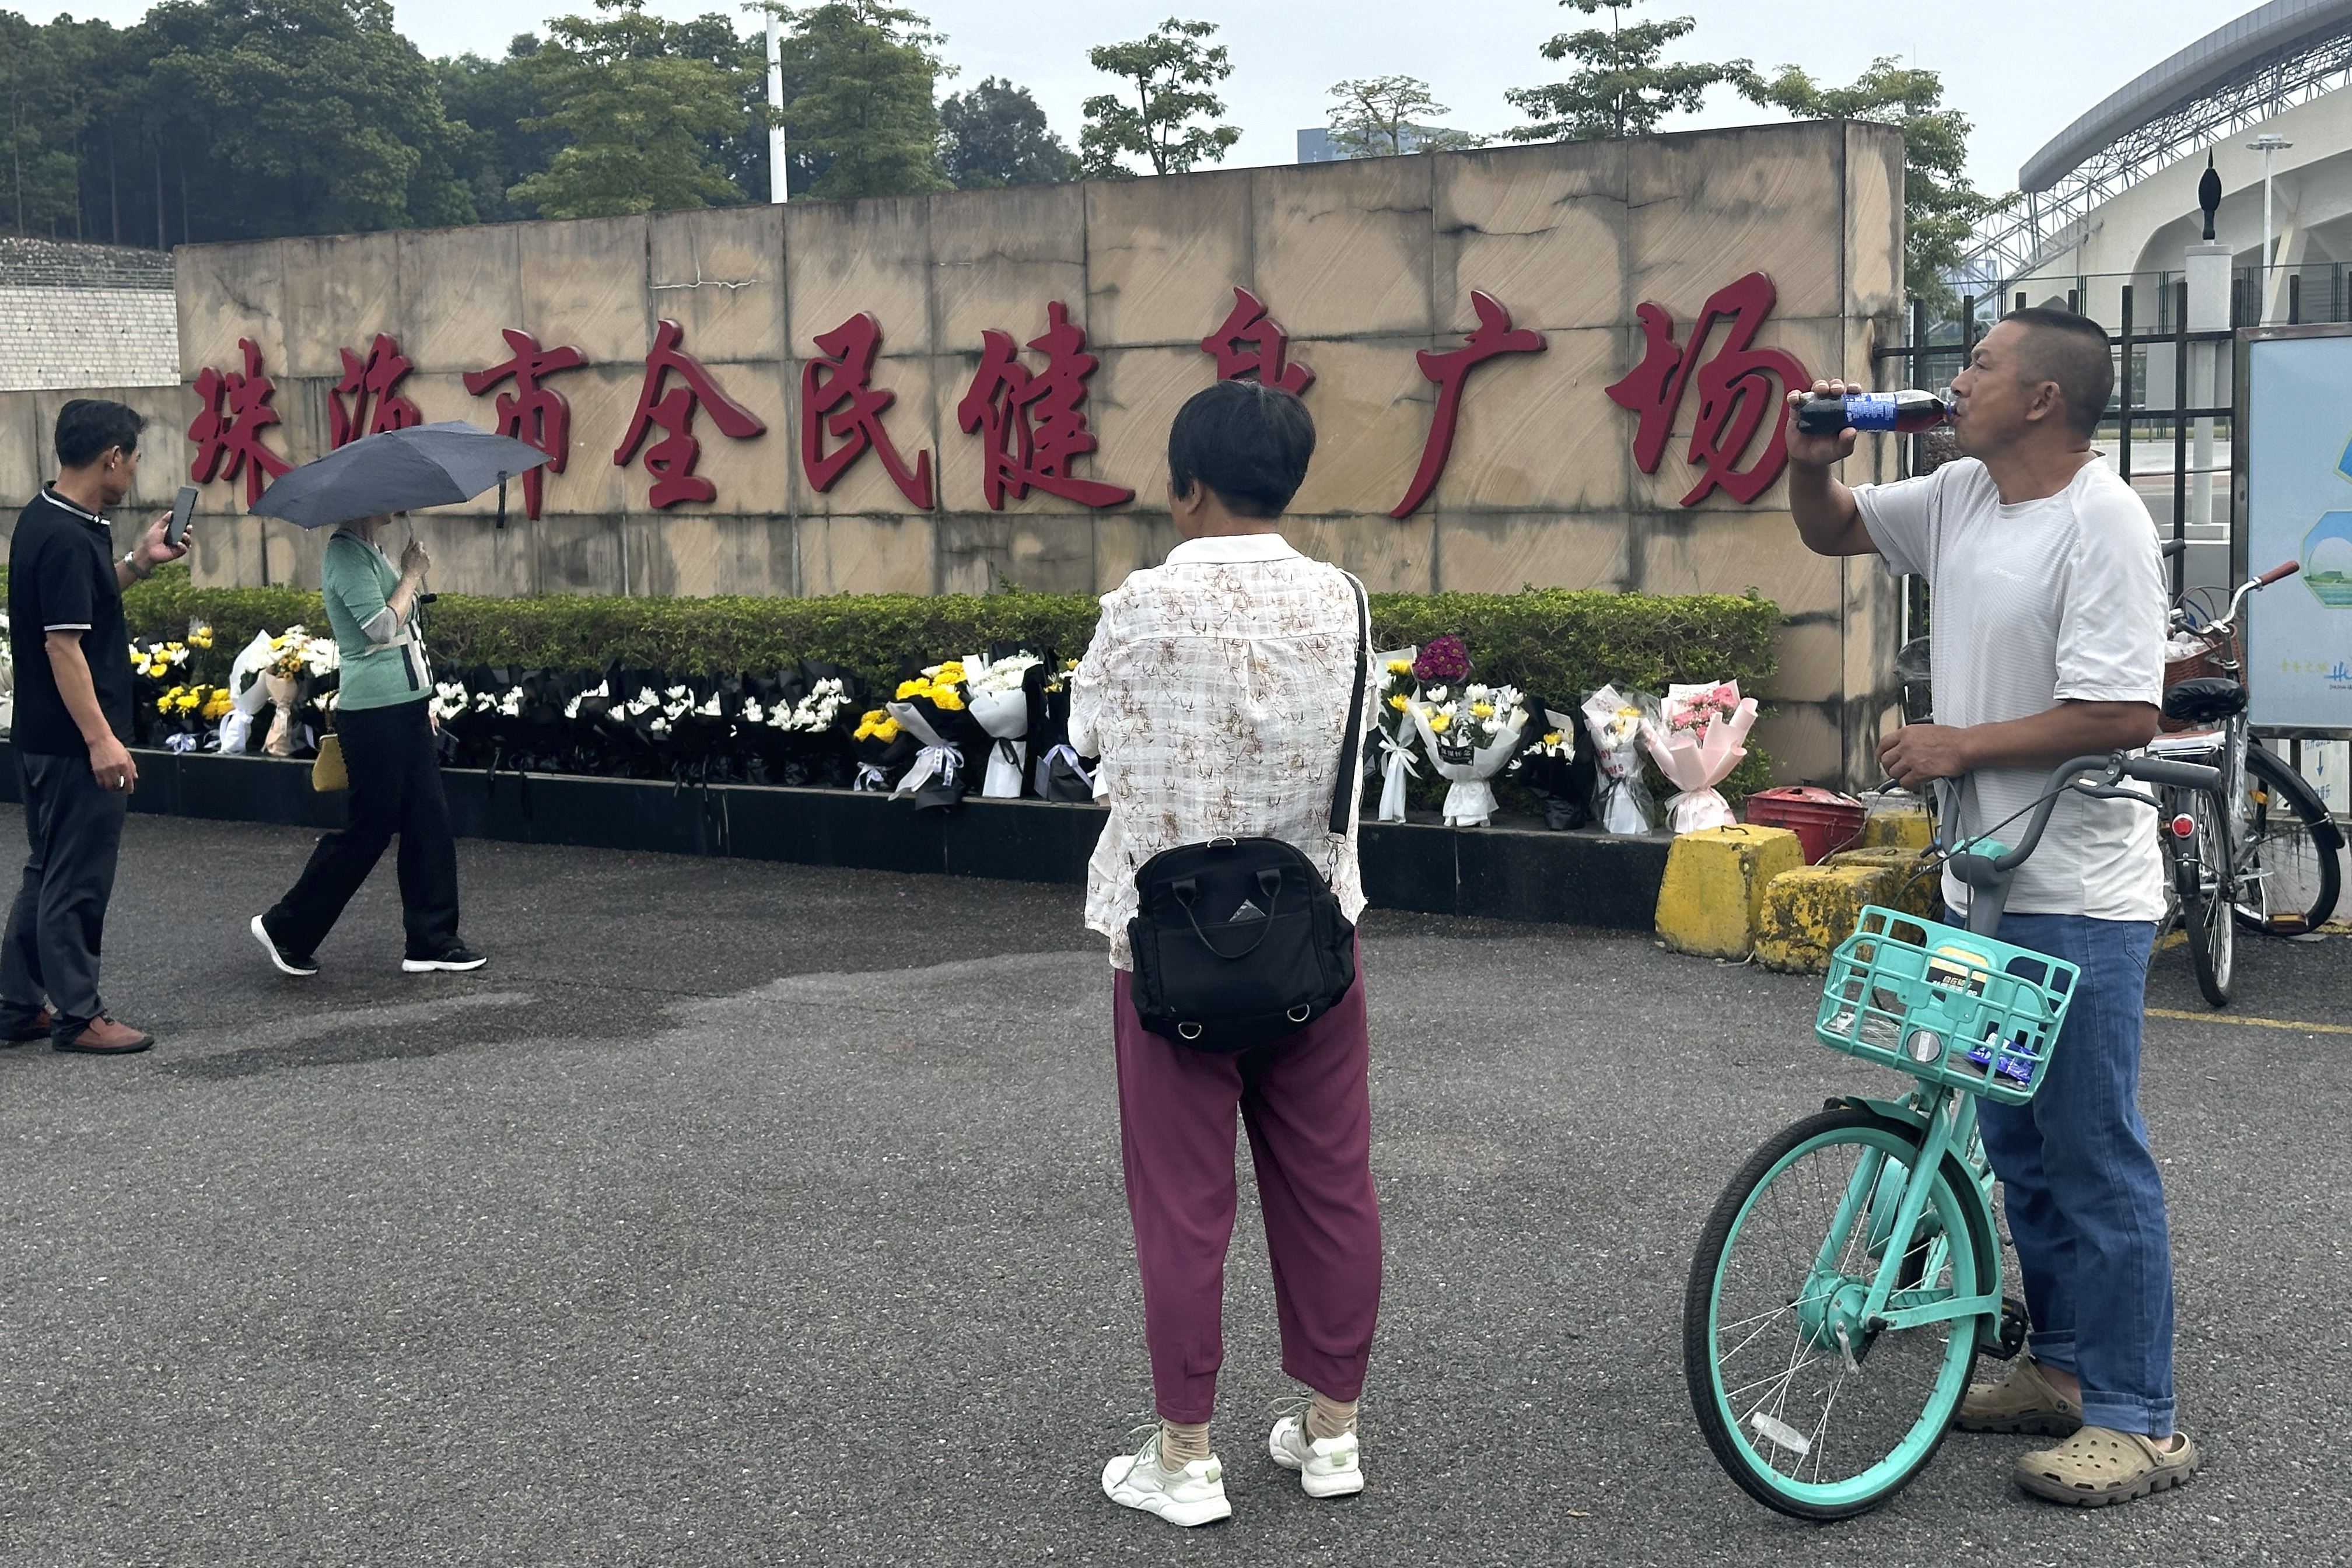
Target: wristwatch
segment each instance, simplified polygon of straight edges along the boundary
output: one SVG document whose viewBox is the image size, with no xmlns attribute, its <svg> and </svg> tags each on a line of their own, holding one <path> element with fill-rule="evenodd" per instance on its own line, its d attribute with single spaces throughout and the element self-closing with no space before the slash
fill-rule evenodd
<svg viewBox="0 0 2352 1568">
<path fill-rule="evenodd" d="M 121 563 L 135 579 L 143 580 L 149 574 L 141 570 L 139 565 L 137 550 L 133 549 L 121 557 Z"/>
</svg>

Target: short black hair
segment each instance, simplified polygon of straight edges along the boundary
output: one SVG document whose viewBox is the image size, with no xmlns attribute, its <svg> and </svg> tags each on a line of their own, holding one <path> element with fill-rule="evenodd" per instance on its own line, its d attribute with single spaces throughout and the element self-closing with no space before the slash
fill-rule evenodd
<svg viewBox="0 0 2352 1568">
<path fill-rule="evenodd" d="M 126 453 L 134 452 L 145 421 L 144 416 L 126 405 L 105 400 L 78 398 L 67 402 L 59 411 L 55 431 L 55 449 L 62 468 L 78 469 L 88 466 L 110 448 L 119 447 Z"/>
<path fill-rule="evenodd" d="M 2002 319 L 2027 328 L 2021 352 L 2026 380 L 2054 382 L 2060 389 L 2068 425 L 2078 435 L 2087 438 L 2095 435 L 2111 395 L 2115 376 L 2105 329 L 2090 318 L 2052 305 L 2017 310 Z"/>
<path fill-rule="evenodd" d="M 1236 515 L 1270 520 L 1282 514 L 1302 484 L 1317 442 L 1313 420 L 1296 394 L 1254 381 L 1221 381 L 1189 398 L 1176 415 L 1170 432 L 1168 456 L 1171 492 L 1181 497 L 1197 482 L 1204 484 Z"/>
</svg>

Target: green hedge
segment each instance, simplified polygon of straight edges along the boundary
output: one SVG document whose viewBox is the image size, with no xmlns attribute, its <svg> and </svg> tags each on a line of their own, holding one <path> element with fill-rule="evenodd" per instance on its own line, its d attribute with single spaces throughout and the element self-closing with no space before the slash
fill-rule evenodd
<svg viewBox="0 0 2352 1568">
<path fill-rule="evenodd" d="M 442 594 L 427 610 L 428 640 L 436 661 L 577 669 L 618 664 L 690 674 L 765 671 L 803 657 L 841 663 L 875 682 L 894 677 L 904 658 L 950 657 L 1003 639 L 1076 656 L 1087 645 L 1098 613 L 1094 595 L 1004 592 L 983 596 L 880 595 L 798 598 L 488 597 Z M 1510 682 L 1555 699 L 1612 680 L 1655 690 L 1670 680 L 1733 678 L 1750 685 L 1771 674 L 1778 607 L 1759 596 L 1668 596 L 1532 588 L 1511 595 L 1377 594 L 1371 599 L 1375 639 L 1383 647 L 1418 644 L 1448 631 L 1467 642 L 1481 679 Z M 320 595 L 295 588 L 196 588 L 181 569 L 165 569 L 125 594 L 126 614 L 137 637 L 178 637 L 193 617 L 211 622 L 220 665 L 257 630 L 276 631 L 297 620 L 323 630 Z"/>
<path fill-rule="evenodd" d="M 1098 614 L 1095 596 L 1012 591 L 981 596 L 881 595 L 799 598 L 489 597 L 443 594 L 427 611 L 427 640 L 436 662 L 585 670 L 617 664 L 679 674 L 768 673 L 804 657 L 845 665 L 874 686 L 893 679 L 910 656 L 925 662 L 1009 640 L 1074 658 L 1087 647 Z M 1734 679 L 1751 689 L 1773 673 L 1778 606 L 1758 595 L 1665 596 L 1528 588 L 1514 595 L 1379 594 L 1370 598 L 1377 647 L 1415 646 L 1448 631 L 1465 638 L 1481 679 L 1515 684 L 1558 705 L 1607 681 L 1657 691 L 1670 682 Z M 319 595 L 296 588 L 198 588 L 175 566 L 127 591 L 124 603 L 133 635 L 142 639 L 180 637 L 193 617 L 212 623 L 215 646 L 190 678 L 224 679 L 229 659 L 258 630 L 277 631 L 296 621 L 324 630 Z M 1769 763 L 1754 749 L 1725 790 L 1736 798 L 1764 784 Z"/>
</svg>

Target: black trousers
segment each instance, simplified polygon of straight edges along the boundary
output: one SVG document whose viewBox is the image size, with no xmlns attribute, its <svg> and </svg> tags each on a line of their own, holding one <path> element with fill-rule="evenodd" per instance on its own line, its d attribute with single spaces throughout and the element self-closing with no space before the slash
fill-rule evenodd
<svg viewBox="0 0 2352 1568">
<path fill-rule="evenodd" d="M 456 943 L 459 912 L 456 854 L 426 700 L 415 700 L 382 708 L 337 711 L 335 723 L 350 783 L 348 826 L 323 836 L 297 883 L 263 919 L 278 944 L 297 954 L 312 953 L 375 866 L 395 833 L 400 840 L 396 864 L 409 958 L 436 957 Z"/>
<path fill-rule="evenodd" d="M 7 921 L 5 952 L 0 952 L 0 1009 L 11 1026 L 29 1022 L 46 1002 L 52 1011 L 54 1038 L 69 1040 L 104 1010 L 98 989 L 103 922 L 114 880 L 129 794 L 104 788 L 96 781 L 88 754 L 53 755 L 17 751 L 17 760 L 29 851 L 19 891 Z"/>
</svg>

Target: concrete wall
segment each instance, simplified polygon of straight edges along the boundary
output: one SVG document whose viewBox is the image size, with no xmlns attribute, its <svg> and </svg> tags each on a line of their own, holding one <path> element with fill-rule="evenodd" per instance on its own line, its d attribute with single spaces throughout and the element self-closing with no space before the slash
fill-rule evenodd
<svg viewBox="0 0 2352 1568">
<path fill-rule="evenodd" d="M 1239 284 L 1263 298 L 1318 379 L 1306 395 L 1321 442 L 1288 532 L 1303 549 L 1356 570 L 1374 590 L 1515 590 L 1523 584 L 1768 594 L 1788 612 L 1776 721 L 1762 738 L 1797 777 L 1863 779 L 1888 699 L 1895 597 L 1874 563 L 1822 561 L 1799 547 L 1777 485 L 1752 503 L 1676 504 L 1693 480 L 1681 458 L 1699 400 L 1687 392 L 1660 471 L 1643 476 L 1630 455 L 1635 420 L 1602 393 L 1642 357 L 1634 306 L 1654 300 L 1687 325 L 1714 289 L 1760 268 L 1779 291 L 1759 342 L 1792 353 L 1811 373 L 1868 375 L 1870 348 L 1895 331 L 1901 237 L 1899 136 L 1882 127 L 1821 123 L 934 196 L 184 247 L 177 253 L 182 375 L 236 364 L 239 337 L 256 340 L 278 384 L 276 447 L 299 460 L 324 452 L 338 352 L 389 331 L 417 367 L 403 387 L 430 418 L 492 419 L 459 377 L 504 358 L 501 327 L 583 348 L 592 366 L 554 380 L 574 410 L 570 470 L 551 479 L 544 519 L 490 530 L 488 500 L 419 519 L 441 589 L 493 593 L 775 594 L 982 591 L 1006 578 L 1035 590 L 1102 591 L 1173 543 L 1164 505 L 1164 435 L 1176 406 L 1214 374 L 1198 342 L 1223 321 Z M 1032 339 L 1061 300 L 1101 360 L 1087 405 L 1100 447 L 1078 471 L 1136 489 L 1135 502 L 1101 512 L 1038 493 L 992 512 L 981 496 L 981 444 L 955 423 L 988 327 Z M 875 383 L 898 394 L 886 419 L 903 453 L 932 452 L 940 504 L 912 509 L 869 454 L 826 495 L 808 486 L 797 462 L 797 376 L 815 337 L 861 309 L 879 317 L 886 338 Z M 720 486 L 716 503 L 650 510 L 646 472 L 610 460 L 635 404 L 655 322 L 683 322 L 687 347 L 768 425 L 765 437 L 734 442 L 701 417 L 701 472 Z M 1414 516 L 1390 520 L 1421 455 L 1434 395 L 1414 355 L 1460 345 L 1477 288 L 1549 339 L 1547 352 L 1495 360 L 1472 376 L 1445 477 Z M 207 485 L 199 580 L 314 582 L 319 539 L 242 513 L 243 489 Z M 1851 468 L 1894 458 L 1870 442 Z"/>
<path fill-rule="evenodd" d="M 121 547 L 127 550 L 135 531 L 129 524 L 152 521 L 154 513 L 170 509 L 179 487 L 188 481 L 182 433 L 198 412 L 194 394 L 176 384 L 87 387 L 74 390 L 0 391 L 0 542 L 12 534 L 18 508 L 57 473 L 53 430 L 62 405 L 76 397 L 94 397 L 123 403 L 143 414 L 149 422 L 142 438 L 142 461 L 132 492 L 116 514 L 116 533 Z"/>
</svg>

